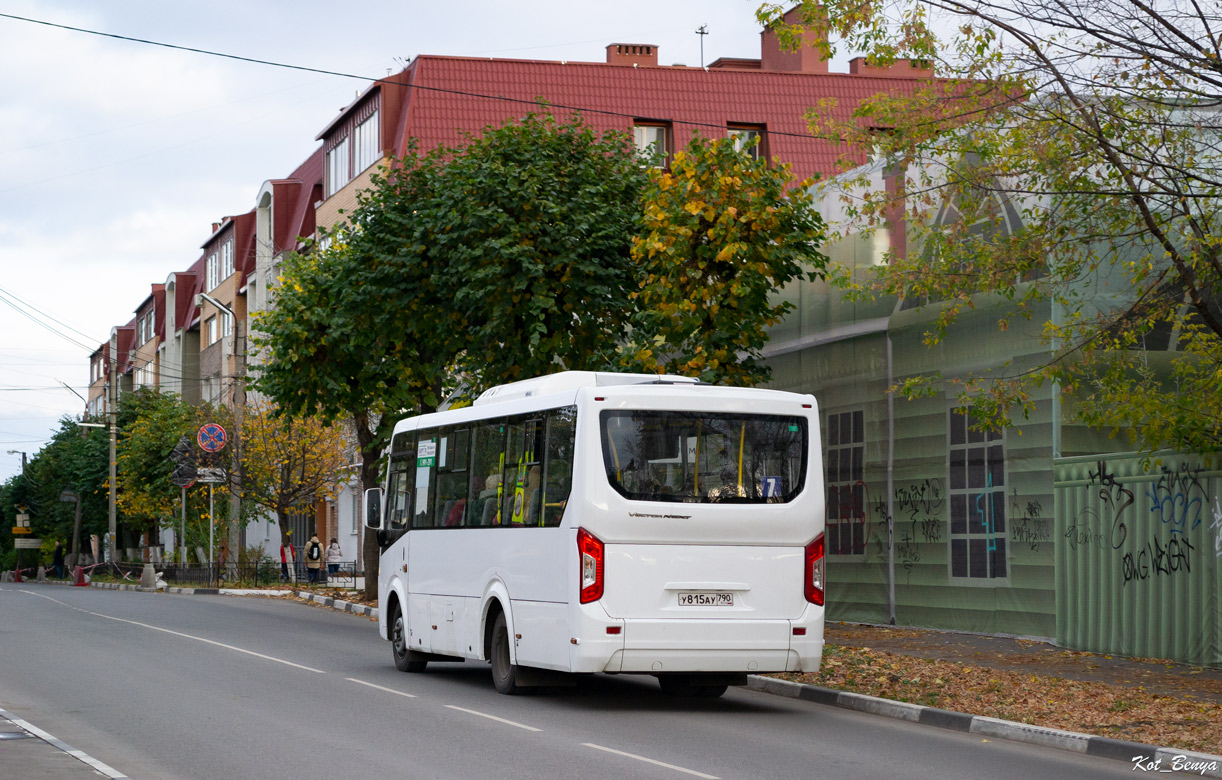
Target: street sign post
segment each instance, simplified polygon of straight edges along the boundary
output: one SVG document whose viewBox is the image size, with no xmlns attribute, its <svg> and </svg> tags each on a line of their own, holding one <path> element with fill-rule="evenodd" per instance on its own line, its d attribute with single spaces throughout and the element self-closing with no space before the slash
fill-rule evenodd
<svg viewBox="0 0 1222 780">
<path fill-rule="evenodd" d="M 209 452 L 218 452 L 223 449 L 227 442 L 227 433 L 223 427 L 215 423 L 208 423 L 200 428 L 197 435 L 197 441 L 202 450 Z"/>
<path fill-rule="evenodd" d="M 40 549 L 42 542 L 41 538 L 19 538 L 14 540 L 14 548 L 19 550 L 22 549 Z"/>
</svg>

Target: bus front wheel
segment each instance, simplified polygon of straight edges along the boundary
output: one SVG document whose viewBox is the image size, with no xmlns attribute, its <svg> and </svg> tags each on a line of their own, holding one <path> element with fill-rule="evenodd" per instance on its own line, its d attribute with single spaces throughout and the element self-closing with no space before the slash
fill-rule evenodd
<svg viewBox="0 0 1222 780">
<path fill-rule="evenodd" d="M 500 613 L 494 622 L 491 640 L 491 665 L 493 681 L 496 689 L 499 693 L 510 695 L 516 694 L 521 690 L 517 683 L 517 666 L 511 663 L 509 640 L 509 633 L 504 613 Z"/>
<path fill-rule="evenodd" d="M 402 672 L 419 673 L 424 671 L 427 665 L 427 660 L 420 659 L 419 654 L 407 648 L 407 639 L 405 625 L 401 610 L 396 602 L 392 607 L 390 615 L 391 625 L 391 638 L 394 660 L 397 669 Z"/>
</svg>

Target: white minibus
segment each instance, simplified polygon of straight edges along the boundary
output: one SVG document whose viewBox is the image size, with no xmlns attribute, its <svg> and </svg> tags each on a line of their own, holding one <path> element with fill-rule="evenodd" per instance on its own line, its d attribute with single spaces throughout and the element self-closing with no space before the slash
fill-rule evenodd
<svg viewBox="0 0 1222 780">
<path fill-rule="evenodd" d="M 824 619 L 824 503 L 818 409 L 814 397 L 779 391 L 712 386 L 679 376 L 565 372 L 491 388 L 470 406 L 404 419 L 394 427 L 384 488 L 366 491 L 366 519 L 382 544 L 378 582 L 380 635 L 391 642 L 396 665 L 401 671 L 422 672 L 430 661 L 489 661 L 496 690 L 512 694 L 525 686 L 571 683 L 574 673 L 627 673 L 654 675 L 667 693 L 714 698 L 755 672 L 814 672 L 821 662 Z"/>
</svg>

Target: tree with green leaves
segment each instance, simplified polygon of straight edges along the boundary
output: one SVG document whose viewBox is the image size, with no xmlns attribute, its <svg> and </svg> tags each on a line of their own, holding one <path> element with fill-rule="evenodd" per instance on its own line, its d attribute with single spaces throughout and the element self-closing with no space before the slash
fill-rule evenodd
<svg viewBox="0 0 1222 780">
<path fill-rule="evenodd" d="M 576 114 L 564 122 L 545 112 L 467 136 L 463 147 L 435 150 L 424 164 L 436 167 L 439 177 L 436 208 L 427 215 L 434 256 L 444 260 L 438 267 L 438 283 L 453 294 L 453 305 L 463 322 L 465 346 L 459 368 L 474 389 L 559 371 L 607 368 L 613 361 L 616 341 L 625 331 L 632 307 L 629 297 L 636 279 L 630 245 L 646 175 L 630 136 L 619 132 L 596 133 Z"/>
<path fill-rule="evenodd" d="M 706 140 L 696 136 L 686 149 L 676 154 L 669 169 L 652 168 L 644 194 L 641 233 L 633 239 L 632 255 L 638 264 L 638 289 L 632 292 L 636 309 L 631 339 L 621 347 L 623 365 L 638 370 L 695 376 L 707 382 L 753 386 L 770 375 L 761 355 L 769 329 L 794 307 L 789 301 L 775 301 L 774 292 L 792 281 L 819 276 L 826 261 L 818 250 L 823 240 L 823 222 L 813 208 L 808 182 L 795 182 L 789 167 L 736 148 L 732 139 Z"/>
<path fill-rule="evenodd" d="M 289 414 L 351 419 L 361 453 L 363 485 L 378 485 L 378 465 L 394 423 L 404 416 L 432 411 L 462 380 L 472 389 L 565 368 L 604 367 L 626 319 L 632 274 L 628 248 L 642 173 L 629 137 L 619 134 L 595 135 L 577 116 L 564 123 L 547 114 L 533 114 L 466 138 L 466 145 L 420 153 L 414 149 L 372 180 L 345 223 L 325 232 L 326 249 L 289 258 L 273 309 L 257 318 L 255 340 L 267 353 L 266 364 L 256 368 L 256 386 Z M 364 551 L 370 592 L 376 588 L 377 543 L 369 536 Z"/>
<path fill-rule="evenodd" d="M 29 514 L 33 535 L 42 538 L 52 549 L 54 540 L 62 541 L 69 554 L 86 552 L 87 545 L 82 541 L 74 548 L 74 540 L 87 539 L 90 533 L 106 533 L 108 516 L 106 480 L 108 476 L 108 434 L 103 430 L 79 427 L 76 420 L 65 417 L 49 442 L 30 458 L 23 473 L 10 478 L 0 489 L 0 512 L 9 522 L 0 523 L 0 546 L 12 548 L 12 519 L 21 511 Z M 80 537 L 75 526 L 75 504 L 59 500 L 66 489 L 79 496 L 82 510 Z M 22 562 L 27 566 L 38 554 L 31 552 Z"/>
<path fill-rule="evenodd" d="M 804 29 L 820 33 L 826 54 L 838 44 L 866 54 L 868 63 L 883 67 L 905 57 L 929 66 L 934 76 L 907 93 L 878 94 L 847 113 L 829 99 L 810 109 L 812 133 L 844 145 L 846 169 L 864 162 L 864 149 L 890 164 L 895 187 L 872 186 L 868 168 L 841 177 L 847 233 L 905 220 L 910 238 L 875 274 L 834 268 L 832 275 L 849 293 L 893 295 L 932 311 L 926 340 L 934 342 L 987 292 L 1006 302 L 1001 328 L 1018 316 L 1040 318 L 1047 343 L 1048 360 L 990 376 L 922 377 L 904 385 L 910 395 L 948 388 L 1000 426 L 1032 410 L 1036 391 L 1052 382 L 1075 395 L 1079 420 L 1095 426 L 1127 431 L 1141 447 L 1210 451 L 1222 445 L 1222 245 L 1219 235 L 1222 176 L 1222 19 L 1214 7 L 1178 0 L 1147 4 L 1083 0 L 938 0 L 865 6 L 848 0 L 802 0 L 797 24 L 785 24 L 781 6 L 765 4 L 759 14 L 796 46 Z"/>
</svg>

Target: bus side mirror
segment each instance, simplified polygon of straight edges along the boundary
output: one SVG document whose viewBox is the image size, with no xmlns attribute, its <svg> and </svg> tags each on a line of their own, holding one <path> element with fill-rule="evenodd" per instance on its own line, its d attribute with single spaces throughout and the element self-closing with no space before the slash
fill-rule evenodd
<svg viewBox="0 0 1222 780">
<path fill-rule="evenodd" d="M 383 530 L 382 503 L 382 492 L 381 488 L 371 488 L 366 490 L 364 494 L 365 513 L 365 527 L 372 530 Z"/>
</svg>

